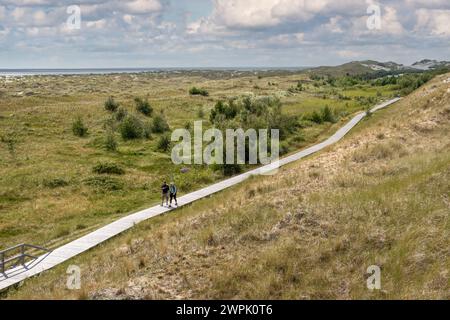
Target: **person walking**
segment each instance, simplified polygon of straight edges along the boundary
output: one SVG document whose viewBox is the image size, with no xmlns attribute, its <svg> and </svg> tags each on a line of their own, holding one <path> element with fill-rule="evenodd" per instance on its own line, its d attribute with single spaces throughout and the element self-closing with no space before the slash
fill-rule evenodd
<svg viewBox="0 0 450 320">
<path fill-rule="evenodd" d="M 165 201 L 167 206 L 168 206 L 169 196 L 169 189 L 170 189 L 165 180 L 162 186 L 161 185 L 162 197 L 162 202 L 161 206 L 164 206 L 164 201 Z"/>
<path fill-rule="evenodd" d="M 172 183 L 171 181 L 169 189 L 170 193 L 170 208 L 172 205 L 172 201 L 175 200 L 175 205 L 178 206 L 177 199 L 177 188 L 173 181 Z"/>
</svg>

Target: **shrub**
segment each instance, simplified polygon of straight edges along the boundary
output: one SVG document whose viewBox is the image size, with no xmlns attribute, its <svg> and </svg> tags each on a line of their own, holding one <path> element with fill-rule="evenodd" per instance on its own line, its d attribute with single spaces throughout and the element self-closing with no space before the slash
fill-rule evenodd
<svg viewBox="0 0 450 320">
<path fill-rule="evenodd" d="M 325 122 L 335 123 L 336 121 L 335 117 L 333 113 L 329 107 L 327 106 L 325 106 L 322 110 L 322 121 Z"/>
<path fill-rule="evenodd" d="M 166 152 L 170 149 L 171 144 L 171 140 L 169 135 L 168 134 L 164 134 L 159 138 L 157 146 L 157 149 L 161 151 Z"/>
<path fill-rule="evenodd" d="M 120 122 L 124 120 L 122 119 L 125 119 L 128 114 L 127 110 L 123 108 L 119 108 L 115 116 L 116 120 Z"/>
<path fill-rule="evenodd" d="M 284 155 L 288 153 L 289 153 L 289 146 L 286 142 L 282 142 L 280 145 L 280 147 L 279 151 L 280 155 Z"/>
<path fill-rule="evenodd" d="M 316 111 L 313 111 L 309 118 L 309 120 L 310 120 L 318 124 L 322 124 L 323 122 L 322 116 Z"/>
<path fill-rule="evenodd" d="M 218 101 L 215 106 L 211 112 L 210 117 L 210 122 L 212 123 L 216 122 L 216 118 L 221 119 L 220 115 L 223 115 L 225 119 L 233 119 L 237 116 L 241 108 L 233 101 L 235 100 L 230 100 L 227 104 L 222 101 Z M 250 98 L 246 97 L 243 103 L 246 108 L 247 112 L 253 112 L 256 110 L 252 110 L 252 102 Z"/>
<path fill-rule="evenodd" d="M 137 118 L 131 115 L 130 115 L 125 118 L 121 124 L 119 129 L 122 137 L 124 140 L 128 140 L 137 139 L 141 138 L 143 134 L 143 126 L 140 120 Z"/>
<path fill-rule="evenodd" d="M 236 174 L 238 174 L 242 172 L 242 168 L 241 165 L 237 164 L 222 164 L 220 165 L 214 165 L 213 168 L 215 170 L 220 170 L 224 176 L 232 176 Z"/>
<path fill-rule="evenodd" d="M 118 145 L 113 132 L 111 131 L 109 131 L 106 136 L 105 146 L 108 151 L 116 151 L 118 146 Z"/>
<path fill-rule="evenodd" d="M 88 131 L 87 127 L 85 126 L 81 117 L 77 117 L 75 121 L 73 122 L 72 127 L 73 134 L 79 137 L 83 137 L 87 135 Z"/>
<path fill-rule="evenodd" d="M 153 118 L 152 127 L 152 132 L 155 133 L 163 133 L 170 130 L 169 126 L 166 121 L 162 115 L 158 115 Z"/>
<path fill-rule="evenodd" d="M 209 92 L 207 90 L 194 87 L 189 90 L 190 95 L 197 95 L 206 96 L 204 97 L 209 96 Z"/>
<path fill-rule="evenodd" d="M 97 174 L 108 174 L 121 175 L 125 174 L 125 173 L 124 169 L 119 166 L 118 165 L 113 163 L 106 162 L 104 163 L 99 163 L 95 166 L 93 168 L 93 172 Z"/>
<path fill-rule="evenodd" d="M 110 96 L 105 103 L 104 106 L 107 111 L 114 112 L 118 109 L 119 105 L 114 99 L 112 96 Z"/>
<path fill-rule="evenodd" d="M 137 97 L 136 99 L 135 97 L 136 110 L 146 116 L 151 116 L 153 112 L 153 109 L 147 99 L 145 100 L 142 99 Z"/>
</svg>

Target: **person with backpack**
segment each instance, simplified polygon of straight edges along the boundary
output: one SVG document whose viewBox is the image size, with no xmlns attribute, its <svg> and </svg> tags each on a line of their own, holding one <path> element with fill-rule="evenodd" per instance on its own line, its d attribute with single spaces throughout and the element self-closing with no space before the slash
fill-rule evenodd
<svg viewBox="0 0 450 320">
<path fill-rule="evenodd" d="M 177 188 L 173 181 L 172 183 L 171 181 L 169 189 L 170 193 L 170 208 L 172 205 L 172 201 L 175 200 L 175 205 L 178 206 L 177 199 Z"/>
<path fill-rule="evenodd" d="M 170 189 L 165 180 L 162 186 L 161 185 L 162 197 L 162 202 L 161 206 L 164 206 L 164 201 L 166 201 L 166 205 L 168 206 L 169 196 L 169 189 Z"/>
</svg>

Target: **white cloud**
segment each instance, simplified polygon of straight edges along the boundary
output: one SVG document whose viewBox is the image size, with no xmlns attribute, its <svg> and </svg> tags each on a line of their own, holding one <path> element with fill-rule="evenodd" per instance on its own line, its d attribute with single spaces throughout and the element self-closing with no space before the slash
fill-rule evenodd
<svg viewBox="0 0 450 320">
<path fill-rule="evenodd" d="M 104 19 L 99 19 L 101 20 L 91 21 L 86 22 L 86 26 L 89 28 L 98 29 L 104 29 L 107 23 L 108 22 Z"/>
<path fill-rule="evenodd" d="M 399 35 L 405 32 L 405 31 L 402 25 L 399 21 L 397 14 L 397 10 L 396 9 L 392 7 L 386 6 L 384 9 L 384 13 L 381 18 L 382 23 L 381 28 L 382 28 L 382 32 L 385 33 L 395 35 Z"/>
<path fill-rule="evenodd" d="M 417 22 L 415 26 L 415 31 L 421 33 L 426 33 L 430 35 L 441 36 L 450 36 L 450 10 L 436 10 L 424 9 L 416 10 Z"/>
<path fill-rule="evenodd" d="M 39 25 L 46 23 L 47 17 L 46 13 L 42 10 L 37 10 L 33 15 L 34 22 Z"/>
<path fill-rule="evenodd" d="M 22 19 L 24 17 L 25 13 L 25 9 L 21 7 L 17 7 L 12 11 L 11 15 L 14 19 L 14 20 L 18 21 Z"/>
<path fill-rule="evenodd" d="M 340 50 L 336 52 L 339 57 L 351 59 L 355 58 L 360 57 L 364 54 L 363 53 L 359 51 L 349 50 Z"/>
<path fill-rule="evenodd" d="M 265 41 L 267 44 L 283 46 L 295 46 L 304 42 L 304 37 L 305 37 L 304 33 L 296 33 L 294 34 L 282 34 L 270 37 Z"/>
<path fill-rule="evenodd" d="M 232 34 L 233 33 L 224 26 L 221 26 L 214 23 L 211 19 L 207 18 L 203 18 L 199 20 L 188 24 L 186 28 L 186 32 L 189 34 L 193 35 L 197 34 L 213 36 L 228 35 Z"/>
<path fill-rule="evenodd" d="M 339 1 L 331 0 L 214 0 L 214 11 L 209 18 L 210 23 L 224 26 L 230 29 L 249 28 L 267 28 L 276 26 L 288 22 L 292 22 L 309 21 L 319 14 L 359 12 L 364 14 L 367 6 L 363 1 L 357 0 L 343 0 Z"/>
<path fill-rule="evenodd" d="M 440 8 L 438 9 L 450 8 L 450 1 L 446 0 L 406 0 L 405 3 L 410 6 L 418 8 Z"/>
<path fill-rule="evenodd" d="M 4 1 L 0 1 L 8 5 L 23 6 L 27 6 L 46 5 L 50 5 L 52 1 L 48 0 L 5 0 Z"/>
<path fill-rule="evenodd" d="M 330 17 L 328 24 L 327 22 L 324 26 L 324 27 L 326 30 L 332 33 L 343 33 L 344 31 L 341 25 L 343 18 L 340 16 Z"/>
<path fill-rule="evenodd" d="M 126 23 L 131 24 L 133 23 L 134 16 L 133 15 L 125 14 L 124 16 L 123 14 L 123 19 Z"/>
<path fill-rule="evenodd" d="M 213 15 L 213 22 L 227 27 L 232 29 L 235 28 L 249 28 L 268 27 L 277 25 L 280 21 L 279 19 L 273 16 L 272 11 L 274 4 L 278 1 L 270 0 L 216 0 Z"/>
<path fill-rule="evenodd" d="M 157 0 L 134 0 L 130 1 L 120 1 L 121 5 L 120 5 L 126 12 L 131 13 L 138 14 L 142 14 L 158 12 L 162 10 L 162 4 Z"/>
</svg>

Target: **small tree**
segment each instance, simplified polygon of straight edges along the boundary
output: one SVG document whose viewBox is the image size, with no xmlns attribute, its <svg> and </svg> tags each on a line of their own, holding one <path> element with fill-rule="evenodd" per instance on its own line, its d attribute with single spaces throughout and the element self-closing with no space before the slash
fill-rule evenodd
<svg viewBox="0 0 450 320">
<path fill-rule="evenodd" d="M 148 99 L 144 100 L 138 97 L 136 99 L 135 97 L 136 110 L 146 116 L 151 116 L 153 112 L 153 109 L 148 101 Z"/>
<path fill-rule="evenodd" d="M 116 102 L 112 96 L 110 96 L 107 100 L 104 105 L 105 109 L 110 112 L 114 112 L 119 108 L 119 104 Z"/>
<path fill-rule="evenodd" d="M 322 120 L 325 122 L 335 123 L 336 121 L 336 120 L 331 109 L 330 110 L 329 106 L 325 106 L 322 110 Z"/>
<path fill-rule="evenodd" d="M 143 134 L 143 126 L 139 119 L 131 115 L 130 115 L 125 118 L 121 124 L 119 129 L 122 137 L 124 140 L 128 140 L 137 139 L 141 138 Z"/>
<path fill-rule="evenodd" d="M 323 122 L 322 116 L 316 111 L 313 111 L 313 112 L 310 117 L 310 120 L 318 124 L 322 124 Z"/>
<path fill-rule="evenodd" d="M 88 132 L 88 128 L 84 125 L 82 118 L 80 116 L 76 118 L 72 125 L 72 130 L 74 135 L 80 137 L 84 137 L 86 136 Z"/>
</svg>

